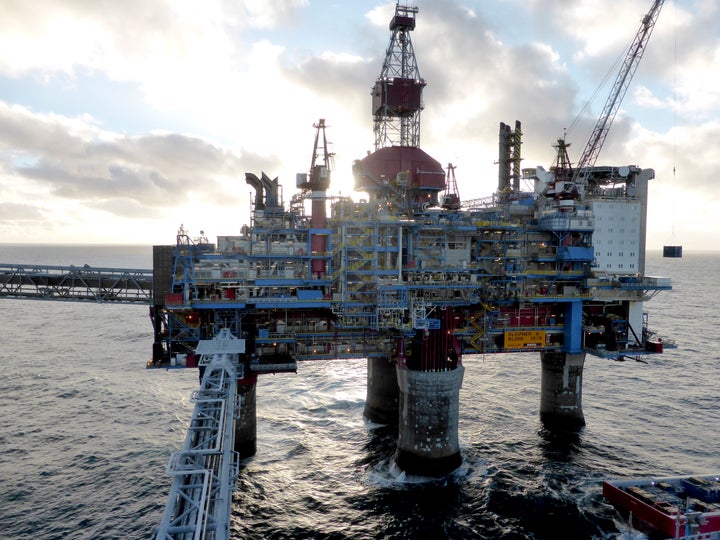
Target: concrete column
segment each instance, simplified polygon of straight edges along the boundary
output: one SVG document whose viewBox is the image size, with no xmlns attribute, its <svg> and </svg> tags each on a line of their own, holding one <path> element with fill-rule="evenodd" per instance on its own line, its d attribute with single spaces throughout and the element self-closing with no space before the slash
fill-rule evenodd
<svg viewBox="0 0 720 540">
<path fill-rule="evenodd" d="M 256 451 L 257 424 L 256 417 L 256 389 L 257 375 L 251 376 L 238 380 L 237 392 L 238 398 L 238 408 L 235 421 L 235 433 L 234 450 L 239 453 L 241 459 L 255 455 Z"/>
<path fill-rule="evenodd" d="M 416 371 L 397 366 L 397 377 L 399 388 L 399 404 L 400 410 L 396 462 L 401 469 L 409 473 L 430 476 L 442 476 L 455 470 L 462 462 L 458 437 L 459 395 L 465 368 L 459 364 L 456 369 L 449 371 Z"/>
<path fill-rule="evenodd" d="M 540 416 L 544 424 L 565 427 L 577 427 L 585 425 L 584 415 L 582 409 L 582 378 L 585 353 L 541 352 L 542 366 Z"/>
<path fill-rule="evenodd" d="M 380 424 L 398 424 L 398 386 L 395 360 L 384 357 L 367 359 L 367 390 L 364 415 L 368 420 Z"/>
</svg>

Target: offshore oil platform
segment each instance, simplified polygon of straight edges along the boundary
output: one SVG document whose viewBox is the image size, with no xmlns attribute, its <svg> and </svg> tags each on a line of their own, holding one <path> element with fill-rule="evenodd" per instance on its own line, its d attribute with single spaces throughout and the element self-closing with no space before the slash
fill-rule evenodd
<svg viewBox="0 0 720 540">
<path fill-rule="evenodd" d="M 663 2 L 657 0 L 642 22 L 604 110 L 579 162 L 572 167 L 564 139 L 556 141 L 557 159 L 552 168 L 521 168 L 521 123 L 499 125 L 498 191 L 488 199 L 461 201 L 452 164 L 445 168 L 420 148 L 420 119 L 425 81 L 420 75 L 410 35 L 415 28 L 417 8 L 397 5 L 389 27 L 391 38 L 382 69 L 371 90 L 375 151 L 353 163 L 354 189 L 364 194 L 363 200 L 327 196 L 333 165 L 323 118 L 315 124 L 315 141 L 309 171 L 296 175 L 297 192 L 287 206 L 280 196 L 279 179 L 247 172 L 245 181 L 255 190 L 251 220 L 238 235 L 194 240 L 181 227 L 175 245 L 154 246 L 153 320 L 155 340 L 150 366 L 184 365 L 206 367 L 211 356 L 231 352 L 237 356 L 239 402 L 234 445 L 241 458 L 255 453 L 255 391 L 258 374 L 296 371 L 298 361 L 348 358 L 367 359 L 366 418 L 379 423 L 400 423 L 396 459 L 398 467 L 411 473 L 446 474 L 461 463 L 458 435 L 459 397 L 466 355 L 532 351 L 540 356 L 542 373 L 540 415 L 545 424 L 583 425 L 582 374 L 586 354 L 615 359 L 662 351 L 662 341 L 650 334 L 642 303 L 671 286 L 669 279 L 645 276 L 646 219 L 649 183 L 655 171 L 634 166 L 595 166 L 595 161 L 654 26 Z M 209 345 L 222 332 L 233 336 L 231 345 Z M 533 188 L 522 192 L 521 183 Z"/>
<path fill-rule="evenodd" d="M 317 121 L 310 170 L 296 175 L 297 192 L 286 206 L 277 177 L 247 172 L 245 180 L 255 191 L 250 222 L 236 235 L 193 239 L 181 226 L 174 244 L 153 247 L 153 270 L 0 264 L 0 297 L 149 304 L 155 339 L 148 367 L 199 367 L 201 383 L 192 396 L 195 406 L 182 450 L 173 454 L 167 469 L 173 480 L 157 539 L 228 538 L 232 498 L 241 459 L 256 453 L 256 385 L 259 374 L 295 372 L 299 361 L 361 358 L 367 362 L 366 418 L 379 424 L 398 424 L 396 465 L 406 472 L 439 477 L 456 469 L 462 460 L 458 437 L 459 395 L 463 380 L 463 360 L 483 354 L 533 352 L 541 357 L 540 417 L 546 426 L 573 429 L 584 424 L 581 383 L 586 354 L 614 360 L 660 353 L 667 344 L 649 330 L 643 304 L 662 290 L 671 290 L 670 279 L 644 275 L 648 184 L 655 171 L 634 166 L 597 166 L 595 162 L 650 37 L 664 1 L 654 0 L 629 48 L 602 113 L 578 161 L 573 167 L 564 138 L 556 141 L 557 159 L 551 167 L 521 168 L 522 125 L 500 123 L 497 191 L 486 199 L 461 201 L 452 163 L 445 168 L 420 148 L 420 120 L 425 82 L 419 72 L 410 35 L 415 27 L 418 8 L 397 5 L 389 26 L 391 36 L 382 69 L 371 90 L 375 150 L 353 164 L 354 185 L 362 200 L 328 195 L 333 165 L 324 118 Z"/>
</svg>

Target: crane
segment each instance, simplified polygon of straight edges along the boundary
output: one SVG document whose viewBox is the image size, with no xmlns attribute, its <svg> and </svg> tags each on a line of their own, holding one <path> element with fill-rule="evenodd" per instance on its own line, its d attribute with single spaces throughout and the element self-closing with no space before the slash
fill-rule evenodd
<svg viewBox="0 0 720 540">
<path fill-rule="evenodd" d="M 316 130 L 310 169 L 309 184 L 309 189 L 328 189 L 330 182 L 330 173 L 334 168 L 334 153 L 329 152 L 329 146 L 326 135 L 326 130 L 325 119 L 320 119 L 318 123 L 312 125 Z M 320 144 L 320 137 L 322 133 L 322 144 Z M 322 160 L 322 164 L 318 163 L 320 157 Z"/>
<path fill-rule="evenodd" d="M 610 128 L 644 52 L 664 2 L 664 0 L 654 0 L 652 7 L 644 17 L 631 45 L 628 50 L 621 68 L 618 73 L 611 92 L 600 116 L 577 164 L 573 178 L 574 182 L 587 183 L 590 169 L 594 166 L 600 151 L 603 146 Z"/>
</svg>

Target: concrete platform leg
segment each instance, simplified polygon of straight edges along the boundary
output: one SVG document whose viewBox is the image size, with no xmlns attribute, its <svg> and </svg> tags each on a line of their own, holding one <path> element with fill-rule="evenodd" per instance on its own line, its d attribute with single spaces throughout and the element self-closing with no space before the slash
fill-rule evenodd
<svg viewBox="0 0 720 540">
<path fill-rule="evenodd" d="M 586 425 L 582 409 L 582 379 L 585 353 L 542 352 L 541 356 L 542 366 L 540 416 L 542 422 L 549 427 L 575 428 Z"/>
<path fill-rule="evenodd" d="M 239 453 L 241 459 L 253 456 L 256 452 L 257 425 L 256 414 L 256 389 L 257 375 L 238 380 L 237 394 L 238 398 L 238 409 L 235 424 L 235 433 L 234 450 Z"/>
<path fill-rule="evenodd" d="M 409 473 L 427 476 L 442 476 L 455 470 L 462 462 L 458 437 L 459 395 L 465 368 L 459 364 L 456 369 L 449 371 L 414 371 L 398 366 L 397 377 L 400 392 L 399 401 L 400 410 L 396 462 L 399 468 Z"/>
<path fill-rule="evenodd" d="M 388 358 L 382 357 L 378 358 L 367 358 L 367 391 L 364 411 L 364 415 L 368 420 L 380 424 L 398 424 L 398 385 L 396 371 L 396 362 Z"/>
</svg>

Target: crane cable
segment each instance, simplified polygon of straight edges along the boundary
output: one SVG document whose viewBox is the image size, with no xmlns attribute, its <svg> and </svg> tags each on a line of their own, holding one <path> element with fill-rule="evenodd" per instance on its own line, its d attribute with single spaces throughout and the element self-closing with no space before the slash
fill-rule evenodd
<svg viewBox="0 0 720 540">
<path fill-rule="evenodd" d="M 627 52 L 630 46 L 623 50 L 609 69 L 595 90 L 591 97 L 587 100 L 582 108 L 576 116 L 573 121 L 567 129 L 565 134 L 566 136 L 571 133 L 574 128 L 584 114 L 588 109 L 599 93 L 607 84 L 611 76 L 616 73 L 616 68 L 627 54 Z"/>
<path fill-rule="evenodd" d="M 606 86 L 611 77 L 615 74 L 619 65 L 627 55 L 628 51 L 632 44 L 630 44 L 619 54 L 615 61 L 608 70 L 603 78 L 591 96 L 585 103 L 568 128 L 564 129 L 562 140 L 566 140 L 569 135 L 587 111 L 598 95 Z"/>
<path fill-rule="evenodd" d="M 674 28 L 674 39 L 673 79 L 673 156 L 672 179 L 672 187 L 675 188 L 676 182 L 677 148 L 677 0 L 673 2 Z M 671 232 L 672 244 L 675 245 L 675 202 L 676 198 L 672 196 L 672 215 Z"/>
</svg>

